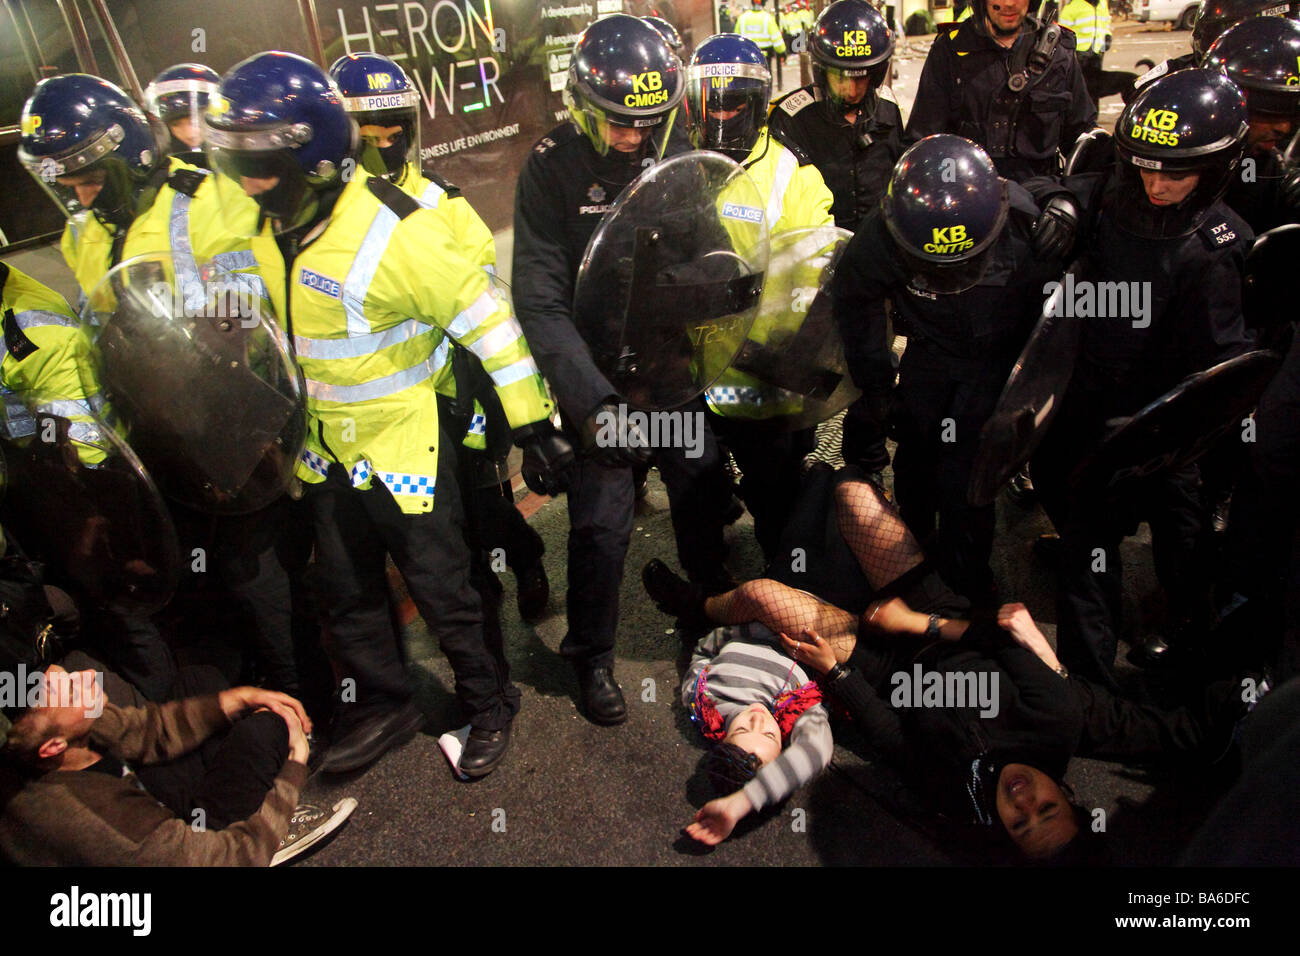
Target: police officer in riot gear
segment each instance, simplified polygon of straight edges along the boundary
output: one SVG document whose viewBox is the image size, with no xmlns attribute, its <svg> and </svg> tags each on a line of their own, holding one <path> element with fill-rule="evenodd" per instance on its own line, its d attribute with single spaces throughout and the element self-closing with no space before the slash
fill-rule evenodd
<svg viewBox="0 0 1300 956">
<path fill-rule="evenodd" d="M 834 196 L 833 212 L 838 227 L 853 231 L 879 200 L 902 150 L 903 121 L 888 81 L 894 38 L 880 13 L 867 0 L 838 0 L 823 10 L 809 36 L 815 82 L 776 101 L 768 125 L 779 139 L 797 144 L 814 162 Z M 846 461 L 861 465 L 868 473 L 880 472 L 889 462 L 883 433 L 872 423 L 883 420 L 883 410 L 870 411 L 864 398 L 849 408 L 843 423 L 842 453 Z"/>
<path fill-rule="evenodd" d="M 594 443 L 598 415 L 619 405 L 617 391 L 596 366 L 572 312 L 575 279 L 587 242 L 618 194 L 670 145 L 669 132 L 683 89 L 680 63 L 654 27 L 637 18 L 617 13 L 590 24 L 574 48 L 564 97 L 571 118 L 537 141 L 518 179 L 515 204 L 513 277 L 519 319 L 559 403 L 567 432 L 582 448 L 569 491 L 568 631 L 560 651 L 577 669 L 584 711 L 595 723 L 614 724 L 627 720 L 626 705 L 613 673 L 619 590 L 634 514 L 633 466 L 649 458 L 647 443 L 625 416 L 611 415 L 623 430 L 613 442 Z M 662 469 L 665 456 L 682 454 L 681 449 L 658 449 Z M 698 567 L 679 542 L 684 566 Z M 690 488 L 669 490 L 689 502 Z"/>
<path fill-rule="evenodd" d="M 796 143 L 811 159 L 833 193 L 836 226 L 852 231 L 877 202 L 902 151 L 902 115 L 887 83 L 894 39 L 882 16 L 866 0 L 838 0 L 821 12 L 808 43 L 813 61 L 814 83 L 776 100 L 768 125 L 782 141 Z"/>
<path fill-rule="evenodd" d="M 1211 47 L 1233 25 L 1263 14 L 1267 11 L 1281 12 L 1283 16 L 1293 19 L 1300 17 L 1300 2 L 1277 3 L 1270 0 L 1206 0 L 1200 5 L 1192 33 L 1191 52 L 1166 59 L 1133 81 L 1135 90 L 1169 73 L 1202 65 Z"/>
<path fill-rule="evenodd" d="M 550 591 L 543 560 L 545 543 L 516 508 L 510 482 L 502 478 L 510 443 L 509 425 L 476 358 L 459 346 L 453 346 L 453 358 L 440 378 L 438 389 L 445 413 L 463 424 L 466 437 L 458 448 L 462 455 L 462 490 L 472 502 L 471 513 L 477 523 L 471 526 L 480 552 L 502 551 L 517 580 L 517 603 L 522 617 L 529 621 L 544 614 Z M 453 184 L 419 162 L 420 129 L 418 92 L 399 63 L 373 52 L 342 56 L 331 66 L 330 75 L 339 88 L 345 107 L 358 125 L 362 143 L 362 164 L 369 173 L 385 178 L 425 205 L 438 210 L 445 216 L 462 245 L 489 274 L 496 274 L 495 244 L 490 230 Z M 488 588 L 499 595 L 500 585 L 495 576 L 483 575 Z"/>
<path fill-rule="evenodd" d="M 1074 35 L 1052 23 L 1042 23 L 1027 14 L 1028 0 L 975 0 L 973 17 L 938 35 L 927 56 L 906 131 L 908 142 L 936 133 L 956 133 L 984 146 L 1002 176 L 1020 181 L 1032 176 L 1056 174 L 1059 152 L 1067 152 L 1078 137 L 1095 126 L 1097 113 L 1074 53 Z"/>
<path fill-rule="evenodd" d="M 1126 289 L 1139 305 L 1083 321 L 1079 356 L 1062 406 L 1031 463 L 1036 489 L 1062 540 L 1057 637 L 1061 659 L 1072 670 L 1113 686 L 1111 670 L 1121 626 L 1122 582 L 1119 543 L 1143 518 L 1151 524 L 1157 575 L 1168 594 L 1173 631 L 1194 631 L 1206 625 L 1208 588 L 1200 548 L 1206 517 L 1198 495 L 1196 466 L 1149 480 L 1134 496 L 1115 502 L 1093 487 L 1070 488 L 1073 470 L 1100 442 L 1112 421 L 1131 415 L 1189 375 L 1249 350 L 1250 340 L 1241 316 L 1242 260 L 1252 237 L 1249 226 L 1220 201 L 1239 168 L 1247 130 L 1245 95 L 1221 72 L 1193 69 L 1170 74 L 1142 87 L 1120 117 L 1115 138 L 1116 161 L 1111 172 L 1066 179 L 1083 208 L 1084 235 L 1078 246 L 1085 255 L 1076 283 Z"/>
<path fill-rule="evenodd" d="M 990 415 L 1027 334 L 1041 310 L 1043 284 L 1061 273 L 1060 258 L 1044 261 L 1035 258 L 1031 240 L 1040 212 L 1029 190 L 999 176 L 987 154 L 973 142 L 951 135 L 934 135 L 905 151 L 877 208 L 864 219 L 845 252 L 833 282 L 834 305 L 854 382 L 885 406 L 893 379 L 886 329 L 885 300 L 893 300 L 896 326 L 909 342 L 900 362 L 892 425 L 899 445 L 894 462 L 895 488 L 902 518 L 921 540 L 938 533 L 927 548 L 954 589 L 982 607 L 994 603 L 995 589 L 989 564 L 995 521 L 994 506 L 970 506 L 966 491 L 983 424 Z M 1041 183 L 1046 192 L 1058 191 L 1053 184 Z"/>
<path fill-rule="evenodd" d="M 1223 201 L 1247 221 L 1256 235 L 1295 219 L 1300 212 L 1284 200 L 1282 151 L 1295 133 L 1300 115 L 1300 23 L 1282 17 L 1252 17 L 1228 29 L 1208 51 L 1205 64 L 1206 68 L 1222 68 L 1246 95 L 1249 128 L 1241 175 L 1234 178 Z"/>
<path fill-rule="evenodd" d="M 208 106 L 210 97 L 216 90 L 221 77 L 214 70 L 198 63 L 184 63 L 172 66 L 161 72 L 145 90 L 145 108 L 166 126 L 169 136 L 168 153 L 192 165 L 204 166 L 204 158 L 201 146 L 202 134 L 201 119 Z"/>
<path fill-rule="evenodd" d="M 717 151 L 740 163 L 758 188 L 769 212 L 778 211 L 767 227 L 773 236 L 798 229 L 830 225 L 833 198 L 816 166 L 797 144 L 784 142 L 767 124 L 772 81 L 762 51 L 752 41 L 732 33 L 707 38 L 696 50 L 687 69 L 686 122 L 692 146 Z M 712 430 L 737 459 L 742 475 L 740 494 L 754 519 L 755 534 L 769 562 L 776 559 L 782 532 L 797 502 L 803 458 L 816 447 L 815 428 L 789 431 L 774 428 L 763 418 L 751 419 L 736 400 L 753 382 L 742 373 L 730 369 L 706 391 Z M 713 554 L 723 551 L 721 508 L 715 506 L 705 525 Z M 725 464 L 719 457 L 714 466 L 720 476 Z"/>
<path fill-rule="evenodd" d="M 223 79 L 217 107 L 206 116 L 206 138 L 223 189 L 247 193 L 260 205 L 268 229 L 277 230 L 278 253 L 258 262 L 281 312 L 287 314 L 307 392 L 308 438 L 297 471 L 313 513 L 331 651 L 344 684 L 324 769 L 341 772 L 364 766 L 422 724 L 399 644 L 393 640 L 384 563 L 391 554 L 419 611 L 451 662 L 458 700 L 472 728 L 458 768 L 472 778 L 490 773 L 505 754 L 520 696 L 512 684 L 496 617 L 480 596 L 464 531 L 463 500 L 456 481 L 455 442 L 438 413 L 435 384 L 451 338 L 474 351 L 491 377 L 526 460 L 559 492 L 572 450 L 548 422 L 552 404 L 507 300 L 493 292 L 489 275 L 465 254 L 444 218 L 381 178 L 355 167 L 360 137 L 330 79 L 316 65 L 291 53 L 259 53 L 235 66 Z"/>
</svg>

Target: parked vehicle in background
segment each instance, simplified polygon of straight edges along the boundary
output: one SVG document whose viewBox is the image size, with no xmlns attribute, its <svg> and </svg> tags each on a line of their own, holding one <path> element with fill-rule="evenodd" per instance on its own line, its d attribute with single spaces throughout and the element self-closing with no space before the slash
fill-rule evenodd
<svg viewBox="0 0 1300 956">
<path fill-rule="evenodd" d="M 1188 2 L 1188 0 L 1134 0 L 1133 5 L 1132 18 L 1140 22 L 1169 22 L 1173 24 L 1173 28 L 1179 30 L 1191 30 L 1200 7 L 1200 2 Z"/>
</svg>

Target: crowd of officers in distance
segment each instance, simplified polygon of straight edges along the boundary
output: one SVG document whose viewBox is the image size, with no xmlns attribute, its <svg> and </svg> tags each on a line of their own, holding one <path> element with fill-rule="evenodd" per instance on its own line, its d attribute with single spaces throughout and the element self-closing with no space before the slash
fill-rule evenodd
<svg viewBox="0 0 1300 956">
<path fill-rule="evenodd" d="M 291 486 L 246 515 L 168 503 L 184 555 L 205 547 L 211 573 L 183 583 L 169 618 L 97 605 L 57 566 L 45 572 L 76 604 L 77 646 L 119 682 L 107 697 L 115 735 L 20 707 L 11 712 L 5 765 L 24 774 L 0 823 L 0 849 L 23 862 L 86 860 L 52 820 L 37 850 L 23 808 L 60 806 L 59 772 L 80 773 L 150 720 L 232 738 L 230 717 L 270 707 L 272 740 L 254 786 L 222 819 L 260 819 L 209 852 L 144 824 L 109 859 L 266 862 L 285 844 L 313 733 L 313 766 L 330 773 L 360 770 L 422 726 L 385 571 L 389 559 L 450 664 L 467 731 L 456 769 L 467 778 L 490 774 L 505 756 L 521 695 L 510 679 L 489 555 L 505 553 L 527 621 L 548 613 L 542 541 L 519 514 L 501 463 L 516 445 L 531 489 L 568 498 L 567 630 L 559 651 L 573 666 L 580 710 L 597 725 L 622 724 L 629 712 L 614 672 L 620 586 L 637 502 L 652 458 L 667 490 L 681 577 L 657 559 L 642 571 L 647 592 L 698 643 L 682 699 L 712 747 L 709 772 L 719 789 L 688 830 L 706 844 L 814 777 L 830 760 L 829 705 L 837 701 L 879 751 L 920 776 L 946 816 L 985 825 L 1026 857 L 1060 857 L 1088 829 L 1060 783 L 1074 753 L 1160 760 L 1221 753 L 1243 713 L 1239 674 L 1266 688 L 1294 674 L 1300 564 L 1294 555 L 1297 365 L 1286 315 L 1266 327 L 1243 316 L 1244 269 L 1254 240 L 1300 216 L 1300 182 L 1286 152 L 1300 113 L 1300 23 L 1251 0 L 1205 3 L 1189 54 L 1141 76 L 1112 135 L 1102 132 L 1081 60 L 1109 46 L 1108 20 L 1085 38 L 1028 14 L 1028 0 L 979 0 L 933 41 L 906 124 L 889 86 L 896 35 L 869 2 L 836 0 L 813 21 L 805 0 L 774 21 L 758 1 L 687 57 L 671 24 L 618 14 L 591 23 L 575 46 L 563 99 L 570 117 L 536 142 L 517 178 L 510 298 L 502 294 L 491 233 L 456 187 L 420 163 L 419 94 L 398 63 L 373 53 L 344 56 L 327 72 L 293 53 L 257 53 L 221 75 L 193 63 L 163 71 L 140 105 L 107 80 L 75 73 L 42 80 L 24 108 L 19 159 L 69 216 L 60 248 L 87 302 L 116 267 L 149 255 L 259 290 L 302 377 L 307 435 Z M 761 197 L 768 232 L 841 228 L 846 242 L 828 289 L 850 377 L 861 395 L 844 414 L 841 471 L 806 470 L 816 431 L 788 425 L 789 408 L 755 399 L 739 372 L 679 408 L 708 420 L 702 454 L 647 446 L 573 302 L 582 255 L 611 205 L 646 167 L 696 149 L 717 152 L 743 167 Z M 1043 365 L 1075 364 L 1050 426 L 1008 492 L 1041 503 L 1057 532 L 1034 546 L 1057 573 L 1056 650 L 992 574 L 996 505 L 970 500 L 982 429 L 1044 308 L 1044 287 L 1069 271 L 1077 282 L 1141 284 L 1148 311 L 1087 321 L 1066 354 L 1042 342 Z M 1289 355 L 1259 404 L 1251 444 L 1225 439 L 1197 462 L 1164 471 L 1119 499 L 1071 480 L 1114 427 L 1193 374 L 1266 347 Z M 96 330 L 56 295 L 12 266 L 3 266 L 9 442 L 32 441 L 42 416 L 61 420 L 91 470 L 104 428 L 132 441 L 86 371 Z M 1155 708 L 1127 700 L 1114 677 L 1124 608 L 1120 542 L 1149 521 L 1166 620 L 1131 659 L 1159 675 L 1189 675 L 1187 700 L 1232 677 L 1213 705 Z M 982 722 L 947 704 L 925 717 L 887 705 L 890 673 L 917 660 L 939 671 L 1000 673 L 1006 695 L 1001 717 Z M 245 685 L 202 707 L 165 634 L 197 606 L 178 631 L 247 634 Z M 726 570 L 725 530 L 745 508 L 769 566 L 766 577 L 739 585 Z M 815 81 L 772 102 L 773 74 L 794 34 L 805 36 Z M 814 537 L 818 572 L 789 576 L 791 539 Z M 821 501 L 812 527 L 794 520 L 809 495 Z M 42 542 L 8 542 L 39 556 Z M 43 647 L 21 647 L 38 667 Z"/>
</svg>

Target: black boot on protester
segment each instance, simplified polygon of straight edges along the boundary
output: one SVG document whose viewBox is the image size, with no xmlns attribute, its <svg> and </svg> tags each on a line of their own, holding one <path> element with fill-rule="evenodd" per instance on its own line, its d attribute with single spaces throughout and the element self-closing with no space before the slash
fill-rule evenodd
<svg viewBox="0 0 1300 956">
<path fill-rule="evenodd" d="M 664 562 L 658 559 L 653 559 L 644 566 L 642 573 L 643 586 L 658 608 L 665 613 L 675 617 L 684 627 L 709 630 L 711 626 L 704 609 L 705 590 L 700 586 L 687 582 L 672 572 Z"/>
<path fill-rule="evenodd" d="M 627 706 L 621 691 L 613 676 L 612 669 L 607 667 L 587 667 L 583 666 L 578 668 L 581 701 L 584 713 L 593 723 L 609 726 L 623 723 L 627 718 Z"/>
</svg>

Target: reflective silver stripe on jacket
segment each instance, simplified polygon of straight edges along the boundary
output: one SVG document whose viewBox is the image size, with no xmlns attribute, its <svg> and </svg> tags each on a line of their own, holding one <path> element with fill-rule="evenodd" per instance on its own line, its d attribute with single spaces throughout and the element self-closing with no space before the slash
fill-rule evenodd
<svg viewBox="0 0 1300 956">
<path fill-rule="evenodd" d="M 422 382 L 432 376 L 447 363 L 451 345 L 445 338 L 426 360 L 407 369 L 358 385 L 341 385 L 329 384 L 306 379 L 307 394 L 314 400 L 346 404 L 365 402 L 395 394 Z"/>
</svg>

